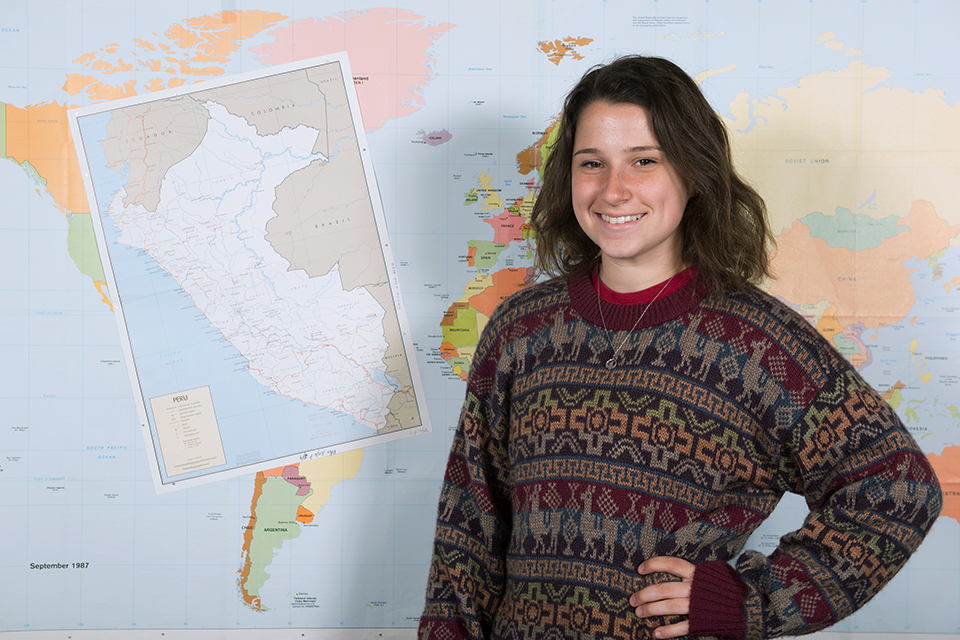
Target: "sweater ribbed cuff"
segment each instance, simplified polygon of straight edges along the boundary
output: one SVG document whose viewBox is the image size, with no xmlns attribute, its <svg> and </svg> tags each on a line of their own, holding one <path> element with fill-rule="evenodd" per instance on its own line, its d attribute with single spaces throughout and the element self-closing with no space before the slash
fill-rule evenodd
<svg viewBox="0 0 960 640">
<path fill-rule="evenodd" d="M 744 604 L 747 592 L 746 585 L 732 567 L 722 560 L 697 564 L 691 587 L 689 622 L 689 635 L 712 635 L 730 638 L 743 638 L 745 634 L 745 619 Z"/>
</svg>

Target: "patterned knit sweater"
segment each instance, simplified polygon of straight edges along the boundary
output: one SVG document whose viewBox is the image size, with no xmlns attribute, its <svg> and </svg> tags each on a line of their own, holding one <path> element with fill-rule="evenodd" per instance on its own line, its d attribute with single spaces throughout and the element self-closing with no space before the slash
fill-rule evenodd
<svg viewBox="0 0 960 640">
<path fill-rule="evenodd" d="M 756 639 L 821 630 L 862 606 L 904 565 L 940 512 L 942 496 L 933 471 L 893 410 L 804 319 L 774 298 L 754 289 L 719 297 L 693 282 L 653 303 L 639 325 L 631 330 L 644 307 L 603 302 L 603 321 L 589 277 L 539 284 L 512 296 L 497 308 L 479 341 L 442 489 L 426 603 L 419 631 L 421 640 L 466 638 L 531 639 L 652 639 L 654 628 L 683 618 L 637 619 L 627 599 L 642 587 L 674 578 L 666 574 L 638 575 L 637 566 L 652 556 L 676 556 L 696 564 L 689 617 L 691 635 Z M 800 529 L 783 537 L 772 555 L 741 551 L 748 536 L 773 510 L 785 490 L 803 495 L 811 511 Z M 603 366 L 623 341 L 615 370 Z"/>
</svg>

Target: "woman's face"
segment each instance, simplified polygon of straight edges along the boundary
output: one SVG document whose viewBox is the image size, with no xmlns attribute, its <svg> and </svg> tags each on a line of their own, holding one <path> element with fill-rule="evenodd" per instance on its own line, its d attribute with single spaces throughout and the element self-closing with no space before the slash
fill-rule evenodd
<svg viewBox="0 0 960 640">
<path fill-rule="evenodd" d="M 639 285 L 653 286 L 682 269 L 680 222 L 690 195 L 679 176 L 667 160 L 654 134 L 649 114 L 646 109 L 633 104 L 600 101 L 590 104 L 581 114 L 574 139 L 572 166 L 572 201 L 577 220 L 583 230 L 600 248 L 604 281 L 612 287 L 609 277 L 616 272 Z"/>
</svg>

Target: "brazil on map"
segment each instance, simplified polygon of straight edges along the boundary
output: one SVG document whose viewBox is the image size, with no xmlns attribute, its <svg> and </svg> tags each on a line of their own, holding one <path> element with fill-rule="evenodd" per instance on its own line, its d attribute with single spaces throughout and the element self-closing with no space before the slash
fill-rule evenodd
<svg viewBox="0 0 960 640">
<path fill-rule="evenodd" d="M 429 431 L 416 361 L 408 357 L 412 350 L 346 53 L 71 111 L 69 115 L 90 203 L 107 285 L 113 303 L 148 451 L 154 452 L 157 491 L 250 473 Z"/>
<path fill-rule="evenodd" d="M 811 637 L 829 640 L 960 638 L 960 74 L 960 4 L 953 0 L 541 0 L 526 1 L 374 0 L 0 0 L 0 536 L 0 634 L 1 638 L 413 638 L 424 604 L 441 486 L 480 334 L 499 303 L 529 282 L 537 240 L 529 220 L 565 94 L 589 68 L 631 52 L 668 57 L 693 77 L 726 126 L 739 171 L 765 198 L 776 245 L 768 291 L 805 317 L 894 408 L 930 462 L 944 490 L 944 509 L 923 544 L 885 588 L 859 611 Z M 789 492 L 746 543 L 744 549 L 772 555 L 810 512 L 803 498 Z"/>
</svg>

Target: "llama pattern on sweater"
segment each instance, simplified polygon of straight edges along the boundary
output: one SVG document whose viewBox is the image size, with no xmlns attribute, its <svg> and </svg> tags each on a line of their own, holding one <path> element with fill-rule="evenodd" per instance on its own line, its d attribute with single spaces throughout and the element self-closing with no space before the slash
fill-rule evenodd
<svg viewBox="0 0 960 640">
<path fill-rule="evenodd" d="M 637 619 L 627 599 L 641 587 L 674 578 L 665 574 L 638 575 L 636 566 L 654 555 L 674 555 L 697 564 L 690 614 L 691 634 L 757 638 L 808 632 L 823 628 L 859 608 L 901 568 L 940 512 L 941 494 L 930 466 L 891 408 L 821 336 L 788 307 L 756 289 L 715 297 L 695 281 L 655 303 L 633 331 L 640 308 L 603 302 L 604 323 L 588 277 L 533 286 L 500 305 L 479 342 L 443 488 L 421 638 L 652 638 L 654 628 L 682 618 Z M 784 537 L 771 556 L 741 550 L 750 533 L 769 515 L 786 490 L 804 495 L 811 511 L 802 528 Z M 605 368 L 615 346 L 620 347 L 616 369 Z"/>
</svg>

